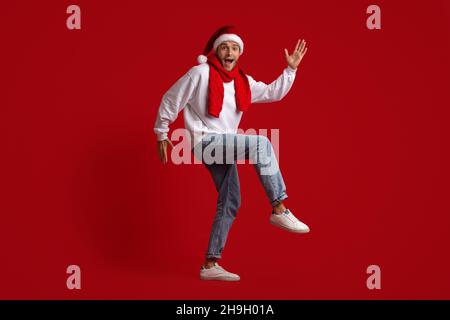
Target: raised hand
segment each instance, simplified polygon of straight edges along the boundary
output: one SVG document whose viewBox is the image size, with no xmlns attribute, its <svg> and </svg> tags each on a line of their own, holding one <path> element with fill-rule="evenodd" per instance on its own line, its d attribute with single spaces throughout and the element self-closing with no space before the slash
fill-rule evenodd
<svg viewBox="0 0 450 320">
<path fill-rule="evenodd" d="M 306 45 L 306 41 L 304 40 L 300 41 L 302 40 L 299 39 L 295 48 L 292 54 L 290 56 L 287 49 L 285 47 L 285 55 L 287 64 L 293 69 L 296 69 L 300 63 L 307 50 Z"/>
</svg>

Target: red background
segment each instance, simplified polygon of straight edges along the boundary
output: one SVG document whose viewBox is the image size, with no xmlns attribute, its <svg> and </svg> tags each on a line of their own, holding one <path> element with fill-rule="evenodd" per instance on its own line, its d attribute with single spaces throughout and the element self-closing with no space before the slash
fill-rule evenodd
<svg viewBox="0 0 450 320">
<path fill-rule="evenodd" d="M 450 298 L 450 260 L 448 252 L 450 232 L 448 121 L 450 70 L 450 6 L 447 1 L 319 1 L 247 2 L 166 1 L 9 1 L 1 7 L 2 70 L 1 101 L 2 177 L 0 237 L 1 248 L 0 299 L 56 299 L 217 299 L 407 299 Z M 200 282 L 198 276 L 215 210 L 216 192 L 208 172 L 202 165 L 163 165 L 158 161 L 153 126 L 160 99 L 167 89 L 193 65 L 213 30 L 224 24 L 235 24 L 241 29 L 246 48 L 240 64 L 255 79 L 270 82 L 285 68 L 283 48 L 292 50 L 298 38 L 306 38 L 309 49 L 299 69 L 294 86 L 283 102 L 253 106 L 243 117 L 242 128 L 280 128 L 280 163 L 289 194 L 288 207 L 311 227 L 311 233 L 301 236 L 278 230 L 268 223 L 270 208 L 252 166 L 240 165 L 243 204 L 228 239 L 222 262 L 225 267 L 242 275 L 239 283 Z M 82 290 L 66 289 L 66 267 L 71 264 L 80 265 Z M 66 29 L 66 7 L 72 3 L 81 7 L 81 30 Z M 366 29 L 366 8 L 372 4 L 380 5 L 382 30 Z M 366 268 L 373 263 L 381 267 L 381 290 L 366 289 Z M 183 126 L 181 114 L 171 129 Z"/>
</svg>

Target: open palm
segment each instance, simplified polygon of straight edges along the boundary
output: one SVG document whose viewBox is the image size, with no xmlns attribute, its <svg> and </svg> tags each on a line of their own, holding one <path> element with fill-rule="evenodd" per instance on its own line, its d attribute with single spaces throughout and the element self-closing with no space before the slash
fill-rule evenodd
<svg viewBox="0 0 450 320">
<path fill-rule="evenodd" d="M 292 69 L 296 69 L 300 63 L 307 50 L 306 45 L 306 41 L 304 40 L 298 40 L 297 44 L 292 54 L 290 56 L 287 49 L 283 49 L 285 50 L 285 55 L 287 63 Z"/>
</svg>

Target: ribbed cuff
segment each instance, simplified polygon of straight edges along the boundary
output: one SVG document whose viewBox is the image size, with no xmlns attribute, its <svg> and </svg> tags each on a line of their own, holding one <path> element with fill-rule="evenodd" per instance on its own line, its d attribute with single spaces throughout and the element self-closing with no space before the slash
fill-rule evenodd
<svg viewBox="0 0 450 320">
<path fill-rule="evenodd" d="M 298 68 L 294 69 L 289 66 L 287 66 L 286 70 L 290 73 L 296 73 L 296 72 Z"/>
<path fill-rule="evenodd" d="M 160 133 L 162 134 L 157 134 L 157 141 L 160 141 L 167 140 L 168 136 L 167 133 Z"/>
</svg>

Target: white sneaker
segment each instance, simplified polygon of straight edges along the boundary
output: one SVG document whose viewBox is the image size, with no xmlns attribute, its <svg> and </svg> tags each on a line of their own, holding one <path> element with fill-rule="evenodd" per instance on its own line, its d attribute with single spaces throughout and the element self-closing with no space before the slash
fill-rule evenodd
<svg viewBox="0 0 450 320">
<path fill-rule="evenodd" d="M 308 226 L 300 221 L 291 213 L 289 209 L 286 209 L 285 213 L 279 214 L 272 213 L 270 219 L 270 223 L 273 225 L 285 230 L 296 233 L 308 233 L 310 230 Z"/>
<path fill-rule="evenodd" d="M 227 271 L 223 268 L 216 262 L 215 262 L 214 266 L 208 269 L 203 266 L 201 268 L 200 275 L 200 279 L 203 280 L 211 280 L 230 281 L 239 281 L 240 279 L 239 275 L 231 273 Z"/>
</svg>

